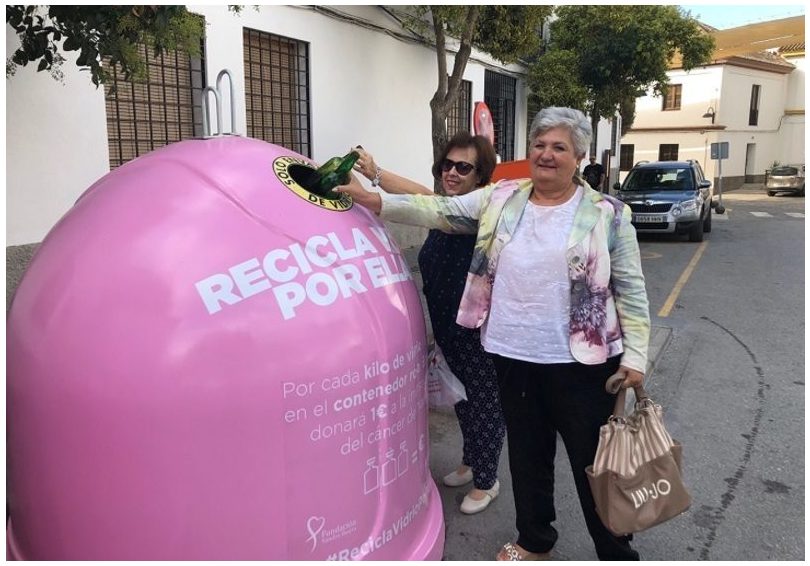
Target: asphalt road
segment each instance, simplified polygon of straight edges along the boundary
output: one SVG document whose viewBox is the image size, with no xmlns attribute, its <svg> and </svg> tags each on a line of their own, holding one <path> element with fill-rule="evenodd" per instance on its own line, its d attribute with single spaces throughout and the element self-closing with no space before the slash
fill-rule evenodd
<svg viewBox="0 0 810 566">
<path fill-rule="evenodd" d="M 636 536 L 634 545 L 646 560 L 804 560 L 804 389 L 804 198 L 792 196 L 767 197 L 761 189 L 750 186 L 723 196 L 727 215 L 716 216 L 704 249 L 677 297 L 672 292 L 701 245 L 669 236 L 639 236 L 654 326 L 671 330 L 646 385 L 652 396 L 664 406 L 668 430 L 684 444 L 684 473 L 693 497 L 692 508 L 680 517 Z M 461 438 L 453 413 L 431 413 L 431 467 L 442 497 L 446 522 L 445 560 L 491 560 L 502 543 L 515 539 L 514 508 L 505 449 L 501 461 L 501 494 L 484 513 L 465 517 L 457 510 L 467 488 L 446 488 L 439 479 L 459 463 Z M 556 490 L 558 540 L 553 557 L 563 560 L 596 560 L 596 556 L 582 518 L 563 445 L 558 448 Z M 669 298 L 671 307 L 666 314 L 661 311 Z"/>
</svg>

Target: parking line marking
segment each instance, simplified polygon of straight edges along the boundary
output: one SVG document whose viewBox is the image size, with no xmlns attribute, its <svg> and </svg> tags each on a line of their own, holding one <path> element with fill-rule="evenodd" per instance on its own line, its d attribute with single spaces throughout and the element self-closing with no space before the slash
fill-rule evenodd
<svg viewBox="0 0 810 566">
<path fill-rule="evenodd" d="M 729 220 L 729 218 L 728 209 L 721 215 L 716 213 L 712 215 L 712 221 L 725 221 Z"/>
<path fill-rule="evenodd" d="M 668 317 L 680 293 L 687 282 L 708 245 L 708 241 L 704 241 L 698 248 L 684 271 L 679 278 L 670 294 L 662 307 L 658 313 L 658 317 Z"/>
<path fill-rule="evenodd" d="M 771 217 L 773 216 L 769 213 L 765 212 L 751 212 L 749 213 L 753 215 L 756 217 Z"/>
<path fill-rule="evenodd" d="M 790 212 L 786 212 L 785 214 L 792 217 L 799 218 L 805 218 L 805 214 L 804 213 Z"/>
</svg>

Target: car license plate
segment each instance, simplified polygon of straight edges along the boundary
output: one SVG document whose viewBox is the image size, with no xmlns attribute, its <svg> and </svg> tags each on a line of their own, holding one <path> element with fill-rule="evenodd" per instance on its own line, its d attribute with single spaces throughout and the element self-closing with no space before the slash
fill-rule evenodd
<svg viewBox="0 0 810 566">
<path fill-rule="evenodd" d="M 663 215 L 653 215 L 645 214 L 643 215 L 633 215 L 632 221 L 636 223 L 662 223 L 666 221 L 665 216 Z"/>
</svg>

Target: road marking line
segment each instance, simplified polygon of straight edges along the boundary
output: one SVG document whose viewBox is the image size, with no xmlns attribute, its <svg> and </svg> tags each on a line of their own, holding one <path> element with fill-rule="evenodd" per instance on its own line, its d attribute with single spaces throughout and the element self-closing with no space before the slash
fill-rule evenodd
<svg viewBox="0 0 810 566">
<path fill-rule="evenodd" d="M 716 213 L 712 215 L 713 221 L 728 221 L 729 219 L 728 210 L 727 210 L 721 215 Z"/>
<path fill-rule="evenodd" d="M 684 271 L 681 275 L 664 304 L 658 313 L 658 317 L 668 317 L 681 291 L 687 282 L 708 245 L 708 241 L 704 241 L 698 248 Z"/>
<path fill-rule="evenodd" d="M 769 213 L 765 212 L 751 212 L 749 213 L 753 215 L 756 217 L 771 217 L 773 216 Z"/>
<path fill-rule="evenodd" d="M 792 217 L 799 218 L 804 218 L 805 216 L 805 214 L 803 213 L 791 212 L 786 212 L 785 214 Z"/>
</svg>

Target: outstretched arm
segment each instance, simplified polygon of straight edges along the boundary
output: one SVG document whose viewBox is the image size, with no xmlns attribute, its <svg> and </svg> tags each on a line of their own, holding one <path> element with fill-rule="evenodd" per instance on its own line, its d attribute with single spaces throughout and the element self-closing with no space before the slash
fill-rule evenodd
<svg viewBox="0 0 810 566">
<path fill-rule="evenodd" d="M 372 155 L 361 147 L 352 148 L 361 156 L 355 165 L 355 169 L 372 182 L 376 179 L 378 186 L 386 192 L 392 194 L 424 194 L 431 195 L 435 193 L 423 185 L 394 173 L 390 171 L 381 169 L 376 163 Z"/>
<path fill-rule="evenodd" d="M 366 190 L 355 176 L 352 173 L 350 182 L 346 185 L 342 185 L 334 188 L 335 192 L 346 194 L 350 196 L 354 202 L 368 209 L 378 215 L 380 214 L 382 207 L 382 202 L 380 194 Z"/>
<path fill-rule="evenodd" d="M 354 178 L 349 184 L 336 187 L 332 190 L 349 195 L 355 203 L 367 208 L 385 220 L 400 223 L 428 228 L 435 228 L 452 234 L 475 234 L 478 229 L 478 220 L 482 207 L 489 197 L 495 185 L 458 196 L 431 196 L 419 194 L 392 195 L 368 191 Z"/>
</svg>

